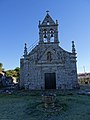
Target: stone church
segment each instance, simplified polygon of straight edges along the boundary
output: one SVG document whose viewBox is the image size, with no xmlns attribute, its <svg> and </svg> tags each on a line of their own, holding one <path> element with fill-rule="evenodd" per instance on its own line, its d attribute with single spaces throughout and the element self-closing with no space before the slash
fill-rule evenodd
<svg viewBox="0 0 90 120">
<path fill-rule="evenodd" d="M 22 88 L 34 90 L 57 89 L 72 89 L 77 88 L 78 83 L 77 76 L 76 56 L 74 41 L 72 41 L 72 52 L 68 52 L 61 48 L 60 44 L 59 46 L 58 31 L 58 20 L 54 21 L 47 11 L 47 13 L 43 21 L 39 21 L 39 26 L 38 24 L 39 32 L 39 41 L 37 45 L 28 53 L 26 43 L 24 49 L 24 53 L 23 58 L 20 59 L 20 87 Z"/>
</svg>

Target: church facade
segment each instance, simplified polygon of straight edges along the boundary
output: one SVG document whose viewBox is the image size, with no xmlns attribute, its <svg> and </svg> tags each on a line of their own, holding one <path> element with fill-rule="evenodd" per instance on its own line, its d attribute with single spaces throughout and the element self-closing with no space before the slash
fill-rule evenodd
<svg viewBox="0 0 90 120">
<path fill-rule="evenodd" d="M 20 87 L 22 88 L 34 90 L 39 90 L 44 89 L 42 90 L 49 89 L 72 89 L 77 88 L 78 83 L 77 74 L 76 57 L 76 53 L 75 48 L 74 41 L 72 41 L 72 52 L 65 51 L 64 48 L 63 50 L 59 44 L 58 33 L 58 20 L 54 21 L 49 14 L 50 13 L 47 13 L 43 21 L 39 21 L 39 26 L 38 24 L 39 30 L 39 40 L 38 45 L 36 45 L 28 54 L 26 43 L 24 49 L 24 53 L 23 58 L 20 59 Z"/>
</svg>

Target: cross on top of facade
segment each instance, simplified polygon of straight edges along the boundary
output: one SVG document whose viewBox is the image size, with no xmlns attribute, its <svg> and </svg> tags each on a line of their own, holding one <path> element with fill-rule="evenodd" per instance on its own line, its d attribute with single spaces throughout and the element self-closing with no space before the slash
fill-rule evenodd
<svg viewBox="0 0 90 120">
<path fill-rule="evenodd" d="M 47 12 L 46 10 L 47 14 L 49 13 L 48 9 Z"/>
</svg>

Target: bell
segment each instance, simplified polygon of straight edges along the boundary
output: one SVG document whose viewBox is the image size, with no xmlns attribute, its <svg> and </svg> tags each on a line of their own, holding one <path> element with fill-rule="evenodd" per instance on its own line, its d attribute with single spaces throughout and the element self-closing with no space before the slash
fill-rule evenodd
<svg viewBox="0 0 90 120">
<path fill-rule="evenodd" d="M 46 34 L 45 36 L 44 34 L 44 38 L 47 38 Z"/>
<path fill-rule="evenodd" d="M 51 34 L 51 37 L 53 37 L 53 34 Z"/>
<path fill-rule="evenodd" d="M 45 30 L 44 37 L 45 38 L 47 38 L 46 33 L 46 32 Z"/>
</svg>

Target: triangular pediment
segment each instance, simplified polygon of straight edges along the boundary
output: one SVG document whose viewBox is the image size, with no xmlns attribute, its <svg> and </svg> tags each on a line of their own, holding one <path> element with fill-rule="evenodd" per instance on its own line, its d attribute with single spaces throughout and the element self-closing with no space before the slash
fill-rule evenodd
<svg viewBox="0 0 90 120">
<path fill-rule="evenodd" d="M 50 51 L 51 55 L 51 59 L 52 59 L 50 63 L 54 62 L 54 61 L 58 60 L 58 58 L 56 54 L 56 51 L 54 50 L 50 47 L 45 51 L 43 52 L 38 61 L 38 63 L 41 63 L 39 64 L 44 63 L 48 63 L 47 57 L 47 53 L 49 53 Z"/>
<path fill-rule="evenodd" d="M 54 21 L 48 13 L 47 14 L 44 19 L 41 25 L 55 25 L 55 22 Z"/>
</svg>

